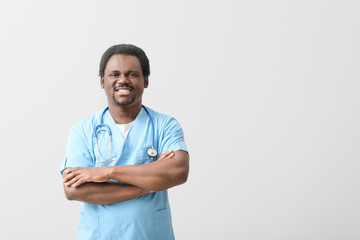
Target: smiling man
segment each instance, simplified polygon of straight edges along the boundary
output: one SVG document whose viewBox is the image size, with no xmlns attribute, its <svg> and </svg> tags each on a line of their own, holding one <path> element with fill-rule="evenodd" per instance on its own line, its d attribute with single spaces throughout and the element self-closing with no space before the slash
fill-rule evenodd
<svg viewBox="0 0 360 240">
<path fill-rule="evenodd" d="M 172 117 L 156 112 L 149 108 L 142 105 L 142 97 L 144 89 L 148 87 L 150 71 L 149 61 L 143 50 L 133 45 L 122 44 L 111 47 L 103 54 L 100 64 L 100 85 L 104 89 L 108 102 L 108 107 L 87 118 L 75 123 L 70 132 L 62 170 L 64 191 L 68 200 L 77 200 L 83 202 L 79 223 L 78 239 L 124 239 L 129 240 L 138 239 L 151 240 L 174 239 L 167 189 L 186 182 L 189 169 L 189 157 L 182 130 L 178 122 Z"/>
</svg>

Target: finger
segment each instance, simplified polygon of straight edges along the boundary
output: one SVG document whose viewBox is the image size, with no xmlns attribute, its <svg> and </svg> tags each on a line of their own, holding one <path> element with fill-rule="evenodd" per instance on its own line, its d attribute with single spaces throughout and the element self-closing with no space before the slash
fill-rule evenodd
<svg viewBox="0 0 360 240">
<path fill-rule="evenodd" d="M 67 174 L 71 173 L 73 170 L 73 168 L 66 168 L 63 172 Z"/>
<path fill-rule="evenodd" d="M 63 180 L 64 183 L 68 182 L 70 180 L 75 177 L 75 174 L 74 173 L 70 173 L 66 175 Z"/>
<path fill-rule="evenodd" d="M 166 152 L 164 150 L 159 157 L 160 158 L 164 158 L 170 155 L 172 151 L 173 150 L 170 150 Z"/>
<path fill-rule="evenodd" d="M 68 181 L 63 184 L 69 187 L 76 181 L 76 178 L 73 178 Z"/>
<path fill-rule="evenodd" d="M 165 152 L 162 152 L 158 158 L 159 159 L 160 159 L 164 158 L 165 154 Z"/>
<path fill-rule="evenodd" d="M 71 172 L 64 177 L 64 182 L 67 182 L 77 176 L 81 174 L 80 173 L 79 171 L 76 171 L 76 169 L 72 169 Z"/>
<path fill-rule="evenodd" d="M 70 186 L 75 187 L 77 187 L 86 182 L 83 178 L 79 178 L 81 179 L 77 179 L 79 180 L 77 181 L 73 184 Z"/>
<path fill-rule="evenodd" d="M 169 156 L 167 155 L 162 155 L 157 159 L 159 160 L 164 159 Z"/>
<path fill-rule="evenodd" d="M 171 153 L 166 157 L 163 159 L 172 159 L 175 155 L 175 153 Z"/>
<path fill-rule="evenodd" d="M 72 186 L 72 185 L 79 180 L 77 179 L 81 179 L 80 178 L 79 176 L 75 176 L 75 177 L 71 179 L 67 182 L 64 184 L 67 186 Z"/>
<path fill-rule="evenodd" d="M 163 158 L 165 158 L 170 157 L 173 153 L 173 151 L 171 150 L 167 151 L 163 156 Z"/>
</svg>

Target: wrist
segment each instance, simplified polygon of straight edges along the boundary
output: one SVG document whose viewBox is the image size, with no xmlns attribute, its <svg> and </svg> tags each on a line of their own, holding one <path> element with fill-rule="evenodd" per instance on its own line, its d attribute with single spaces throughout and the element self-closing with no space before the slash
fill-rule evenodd
<svg viewBox="0 0 360 240">
<path fill-rule="evenodd" d="M 113 167 L 105 167 L 105 176 L 107 180 L 113 179 Z"/>
</svg>

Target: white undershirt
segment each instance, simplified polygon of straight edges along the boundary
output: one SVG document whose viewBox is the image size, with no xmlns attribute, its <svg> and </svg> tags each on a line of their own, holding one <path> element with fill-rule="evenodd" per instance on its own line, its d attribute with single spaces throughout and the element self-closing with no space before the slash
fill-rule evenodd
<svg viewBox="0 0 360 240">
<path fill-rule="evenodd" d="M 117 124 L 117 125 L 125 140 L 126 140 L 128 134 L 134 122 L 135 121 L 125 124 Z"/>
</svg>

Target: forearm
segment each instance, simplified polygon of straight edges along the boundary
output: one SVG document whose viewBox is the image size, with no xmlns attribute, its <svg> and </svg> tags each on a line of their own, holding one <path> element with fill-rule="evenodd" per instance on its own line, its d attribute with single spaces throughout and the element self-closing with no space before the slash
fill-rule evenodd
<svg viewBox="0 0 360 240">
<path fill-rule="evenodd" d="M 149 191 L 161 191 L 183 183 L 187 180 L 189 168 L 189 157 L 187 152 L 181 151 L 177 151 L 174 154 L 171 150 L 166 153 L 162 153 L 159 157 L 157 161 L 151 163 L 140 165 L 125 165 L 108 167 L 74 168 L 68 168 L 63 171 L 64 186 L 76 188 L 88 182 L 99 183 L 107 182 L 109 179 L 113 179 L 133 185 Z M 135 192 L 138 189 L 134 189 Z"/>
<path fill-rule="evenodd" d="M 161 191 L 186 182 L 188 174 L 189 169 L 188 162 L 188 154 L 182 151 L 178 151 L 173 159 L 167 159 L 153 162 L 148 164 L 140 165 L 128 165 L 108 167 L 108 178 L 113 179 L 133 185 L 137 186 L 141 188 L 148 189 L 154 191 Z"/>
<path fill-rule="evenodd" d="M 114 203 L 123 201 L 135 198 L 149 193 L 149 191 L 139 187 L 117 183 L 93 183 L 85 183 L 77 187 L 69 187 L 64 185 L 65 194 L 68 200 L 75 200 L 84 202 L 92 204 L 102 205 Z"/>
</svg>

